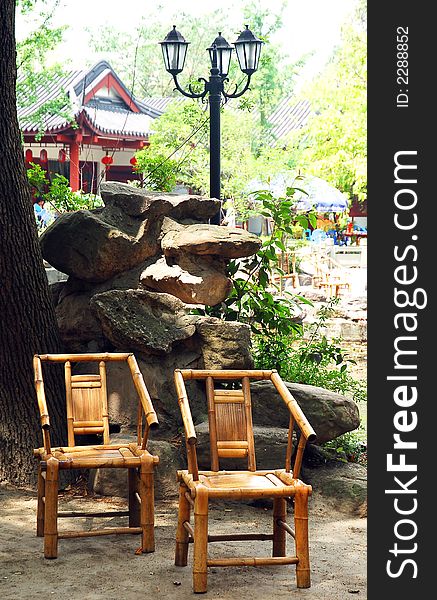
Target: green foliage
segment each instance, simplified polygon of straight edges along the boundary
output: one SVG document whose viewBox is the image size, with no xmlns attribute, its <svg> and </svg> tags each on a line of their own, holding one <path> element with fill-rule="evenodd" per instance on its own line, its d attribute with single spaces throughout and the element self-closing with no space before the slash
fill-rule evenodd
<svg viewBox="0 0 437 600">
<path fill-rule="evenodd" d="M 86 194 L 80 191 L 72 192 L 69 186 L 69 181 L 63 176 L 59 174 L 54 174 L 52 179 L 48 179 L 46 171 L 39 165 L 30 162 L 30 167 L 27 171 L 27 177 L 34 195 L 48 203 L 53 210 L 58 213 L 83 209 L 90 210 L 103 205 L 101 198 L 94 194 Z"/>
<path fill-rule="evenodd" d="M 31 107 L 37 101 L 37 90 L 42 88 L 48 89 L 63 73 L 63 67 L 58 64 L 47 66 L 47 58 L 61 41 L 66 26 L 56 28 L 51 25 L 54 12 L 59 4 L 59 0 L 52 5 L 46 8 L 46 2 L 34 0 L 20 0 L 18 4 L 21 10 L 22 19 L 30 19 L 34 28 L 24 39 L 17 40 L 17 84 L 16 88 L 17 98 L 17 107 Z M 59 115 L 73 122 L 74 116 L 70 102 L 65 89 L 57 98 L 43 103 L 21 120 L 20 125 L 23 126 L 27 123 L 37 123 L 38 132 L 35 139 L 41 138 L 45 128 L 46 119 L 54 115 Z M 45 12 L 50 8 L 52 12 Z"/>
<path fill-rule="evenodd" d="M 74 195 L 69 186 L 68 180 L 63 176 L 59 174 L 55 174 L 49 187 L 49 191 L 44 195 L 44 199 L 55 207 L 60 212 L 73 210 Z"/>
<path fill-rule="evenodd" d="M 348 354 L 341 346 L 341 340 L 337 339 L 328 340 L 323 331 L 326 321 L 333 314 L 338 298 L 333 298 L 318 311 L 316 321 L 302 329 L 303 334 L 298 340 L 284 334 L 272 339 L 265 337 L 254 338 L 254 354 L 256 367 L 266 369 L 276 369 L 285 380 L 317 386 L 351 397 L 357 402 L 366 400 L 366 387 L 364 382 L 353 379 L 348 371 L 348 367 L 355 362 L 349 358 Z"/>
<path fill-rule="evenodd" d="M 162 154 L 151 151 L 147 147 L 136 154 L 137 162 L 135 166 L 135 170 L 143 175 L 143 183 L 146 188 L 157 191 L 171 192 L 175 185 L 177 177 L 177 165 L 176 161 L 168 158 Z"/>
<path fill-rule="evenodd" d="M 366 53 L 366 20 L 365 3 L 360 0 L 353 15 L 343 28 L 342 40 L 322 74 L 301 93 L 311 102 L 313 116 L 304 128 L 290 137 L 289 152 L 294 155 L 305 174 L 321 177 L 342 191 L 348 193 L 351 199 L 356 197 L 360 200 L 367 198 L 366 159 L 367 94 Z"/>
<path fill-rule="evenodd" d="M 367 466 L 367 445 L 365 439 L 362 434 L 364 433 L 361 428 L 357 431 L 348 432 L 324 444 L 323 447 L 333 450 L 337 453 L 337 457 L 341 460 L 362 464 L 363 466 Z"/>
<path fill-rule="evenodd" d="M 228 271 L 233 283 L 233 288 L 228 298 L 221 304 L 214 307 L 207 307 L 206 314 L 219 317 L 225 320 L 236 320 L 249 324 L 255 337 L 275 347 L 278 353 L 285 351 L 284 340 L 292 339 L 301 334 L 302 327 L 298 321 L 299 312 L 298 303 L 312 304 L 307 300 L 287 292 L 278 295 L 278 286 L 273 283 L 275 275 L 283 273 L 279 266 L 279 255 L 286 250 L 286 239 L 293 234 L 296 221 L 301 221 L 308 225 L 308 221 L 315 218 L 314 214 L 300 215 L 295 214 L 293 196 L 297 188 L 289 187 L 285 198 L 275 198 L 270 191 L 258 191 L 253 194 L 255 203 L 260 203 L 259 213 L 270 219 L 274 224 L 270 235 L 263 242 L 257 254 L 247 259 L 230 261 Z"/>
<path fill-rule="evenodd" d="M 32 189 L 38 196 L 42 196 L 48 183 L 48 180 L 46 176 L 46 171 L 39 165 L 31 162 L 29 167 L 27 171 L 27 177 Z"/>
</svg>

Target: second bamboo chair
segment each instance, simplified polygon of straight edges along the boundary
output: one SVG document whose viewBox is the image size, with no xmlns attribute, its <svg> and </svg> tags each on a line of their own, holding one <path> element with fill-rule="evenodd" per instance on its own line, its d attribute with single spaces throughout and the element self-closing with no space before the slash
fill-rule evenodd
<svg viewBox="0 0 437 600">
<path fill-rule="evenodd" d="M 193 573 L 193 590 L 200 593 L 207 591 L 207 567 L 279 565 L 296 564 L 297 588 L 310 588 L 310 573 L 308 527 L 308 497 L 311 493 L 311 487 L 299 479 L 304 449 L 307 441 L 315 441 L 316 435 L 299 406 L 276 371 L 198 370 L 176 370 L 174 375 L 179 404 L 184 425 L 187 449 L 188 470 L 178 471 L 179 489 L 179 507 L 175 561 L 176 566 L 187 566 L 188 543 L 194 542 Z M 285 462 L 285 469 L 257 470 L 256 465 L 252 420 L 250 386 L 250 379 L 259 380 L 270 380 L 290 411 L 288 440 Z M 273 498 L 273 534 L 250 533 L 229 535 L 208 535 L 208 503 L 212 500 L 240 500 L 249 498 Z M 211 471 L 199 471 L 196 450 L 196 436 L 184 380 L 205 380 L 207 398 L 211 457 Z M 271 539 L 273 543 L 272 556 L 260 558 L 255 557 L 208 559 L 208 542 L 231 540 L 261 540 Z M 237 471 L 220 470 L 220 459 L 239 458 L 247 461 L 247 470 Z M 286 498 L 294 499 L 294 531 L 286 522 Z M 295 540 L 295 555 L 286 557 L 286 532 Z M 299 438 L 296 452 L 293 442 L 293 431 L 296 427 Z M 194 528 L 190 522 L 190 515 L 192 508 L 194 512 Z M 240 386 L 236 388 L 231 382 L 239 382 Z"/>
<path fill-rule="evenodd" d="M 155 548 L 154 535 L 154 468 L 160 459 L 149 453 L 146 447 L 149 429 L 157 427 L 158 421 L 148 392 L 134 356 L 130 353 L 106 353 L 102 354 L 50 354 L 34 356 L 34 376 L 42 428 L 44 446 L 35 450 L 34 454 L 39 461 L 38 478 L 37 535 L 44 538 L 44 558 L 58 558 L 58 539 L 100 535 L 137 533 L 142 534 L 141 552 L 153 552 Z M 59 471 L 65 469 L 94 469 L 100 468 L 123 468 L 128 470 L 128 511 L 80 513 L 70 512 L 58 513 L 58 501 Z M 139 399 L 137 438 L 136 443 L 120 444 L 110 444 L 107 396 L 106 363 L 112 361 L 127 361 Z M 64 363 L 66 392 L 68 443 L 66 447 L 52 447 L 50 440 L 50 423 L 44 388 L 42 362 Z M 94 517 L 129 516 L 129 527 L 115 527 L 85 531 L 58 531 L 58 517 Z M 72 365 L 76 362 L 98 362 L 98 374 L 72 375 Z M 78 436 L 96 434 L 102 437 L 103 445 L 77 445 Z"/>
</svg>

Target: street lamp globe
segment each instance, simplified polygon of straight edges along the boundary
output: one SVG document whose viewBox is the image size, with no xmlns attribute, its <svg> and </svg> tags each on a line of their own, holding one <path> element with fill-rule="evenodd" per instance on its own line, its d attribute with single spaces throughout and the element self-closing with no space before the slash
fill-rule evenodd
<svg viewBox="0 0 437 600">
<path fill-rule="evenodd" d="M 242 31 L 238 38 L 234 43 L 241 71 L 247 75 L 252 75 L 257 70 L 262 46 L 264 42 L 257 38 L 249 29 L 247 24 L 246 29 Z"/>
<path fill-rule="evenodd" d="M 231 45 L 226 40 L 222 35 L 220 31 L 212 44 L 208 49 L 210 56 L 211 64 L 213 68 L 219 68 L 219 73 L 222 77 L 226 77 L 228 75 L 231 56 L 233 49 Z"/>
<path fill-rule="evenodd" d="M 189 42 L 187 42 L 180 32 L 176 30 L 176 26 L 174 25 L 172 30 L 168 33 L 162 42 L 158 42 L 161 44 L 164 62 L 166 70 L 172 75 L 174 76 L 183 71 L 187 49 Z"/>
</svg>

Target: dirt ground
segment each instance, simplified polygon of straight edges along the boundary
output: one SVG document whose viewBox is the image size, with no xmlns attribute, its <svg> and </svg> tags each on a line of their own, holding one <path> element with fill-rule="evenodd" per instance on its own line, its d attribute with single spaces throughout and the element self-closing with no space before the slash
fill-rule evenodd
<svg viewBox="0 0 437 600">
<path fill-rule="evenodd" d="M 175 501 L 156 503 L 156 551 L 152 554 L 134 555 L 140 539 L 135 536 L 109 536 L 67 540 L 60 540 L 58 560 L 44 560 L 43 555 L 43 539 L 35 537 L 36 496 L 32 492 L 0 486 L 0 599 L 5 600 L 67 600 L 138 600 L 150 597 L 160 599 L 180 600 L 194 597 L 191 586 L 192 550 L 189 554 L 189 566 L 185 568 L 174 567 L 173 560 L 177 505 Z M 310 502 L 310 545 L 312 572 L 312 588 L 298 591 L 295 584 L 295 566 L 253 568 L 233 567 L 209 569 L 209 590 L 205 597 L 227 600 L 298 598 L 312 600 L 344 600 L 351 597 L 366 598 L 366 519 L 355 515 L 337 512 L 314 492 Z M 223 511 L 211 506 L 210 531 L 218 533 L 246 531 L 269 532 L 271 525 L 271 510 L 229 502 Z M 238 556 L 270 555 L 272 542 L 214 543 L 209 546 L 211 556 L 233 555 Z M 79 510 L 85 503 L 87 510 L 111 509 L 120 508 L 121 500 L 115 498 L 96 500 L 66 496 L 61 502 L 61 510 Z M 75 525 L 80 522 L 79 528 L 95 527 L 100 519 L 75 519 Z M 60 526 L 72 528 L 65 518 Z M 118 517 L 112 524 L 122 523 Z M 289 521 L 293 517 L 290 507 Z"/>
</svg>

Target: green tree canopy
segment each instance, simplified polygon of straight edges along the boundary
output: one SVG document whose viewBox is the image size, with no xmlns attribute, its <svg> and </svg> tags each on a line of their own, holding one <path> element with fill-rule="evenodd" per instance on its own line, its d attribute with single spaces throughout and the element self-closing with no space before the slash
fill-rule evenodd
<svg viewBox="0 0 437 600">
<path fill-rule="evenodd" d="M 343 27 L 341 43 L 321 75 L 301 93 L 311 102 L 313 115 L 304 129 L 291 137 L 288 151 L 295 156 L 296 161 L 306 174 L 322 177 L 352 198 L 365 199 L 367 195 L 366 168 L 366 100 L 366 81 L 367 77 L 366 62 L 366 10 L 364 1 L 359 0 L 353 15 Z"/>
<path fill-rule="evenodd" d="M 177 173 L 177 180 L 189 186 L 195 191 L 205 195 L 209 194 L 209 112 L 207 106 L 193 100 L 189 100 L 182 102 L 176 102 L 160 117 L 153 122 L 154 131 L 151 146 L 136 154 L 139 169 L 145 173 L 145 186 L 153 184 L 153 176 L 148 176 L 152 162 L 158 168 L 154 158 L 168 159 Z M 252 143 L 256 135 L 256 126 L 251 114 L 225 105 L 222 111 L 221 160 L 221 168 L 222 198 L 240 197 L 242 191 L 256 171 L 255 164 L 256 160 L 252 150 Z"/>
<path fill-rule="evenodd" d="M 220 31 L 230 44 L 234 42 L 246 22 L 250 29 L 265 42 L 262 50 L 259 68 L 252 80 L 250 90 L 239 100 L 239 107 L 246 110 L 256 110 L 262 127 L 267 127 L 267 117 L 282 97 L 292 89 L 296 72 L 302 61 L 292 63 L 277 43 L 272 43 L 271 36 L 284 26 L 282 16 L 287 0 L 275 7 L 249 0 L 242 4 L 236 3 L 232 10 L 226 13 L 221 9 L 212 10 L 206 15 L 193 16 L 178 10 L 173 17 L 176 27 L 190 43 L 183 73 L 177 77 L 183 87 L 201 77 L 208 77 L 210 67 L 209 54 L 206 50 Z M 125 82 L 131 83 L 134 94 L 140 98 L 158 96 L 180 95 L 174 89 L 173 79 L 164 69 L 159 43 L 172 26 L 163 23 L 161 14 L 155 8 L 143 18 L 134 35 L 111 27 L 100 28 L 97 33 L 89 29 L 91 46 L 95 52 L 103 53 Z M 241 71 L 234 54 L 230 67 L 228 87 L 233 90 L 235 84 L 244 84 L 245 76 Z"/>
<path fill-rule="evenodd" d="M 66 26 L 56 28 L 52 26 L 52 21 L 55 11 L 59 6 L 60 0 L 50 3 L 45 0 L 17 0 L 17 5 L 22 19 L 31 23 L 31 29 L 27 28 L 27 34 L 16 43 L 17 59 L 17 78 L 16 91 L 18 108 L 30 107 L 37 101 L 37 89 L 48 89 L 53 81 L 63 74 L 63 68 L 59 63 L 48 66 L 47 61 L 48 54 L 61 42 Z M 39 132 L 44 132 L 46 118 L 57 114 L 73 121 L 73 116 L 66 90 L 59 97 L 46 101 L 35 110 L 27 115 L 26 120 L 38 123 Z M 21 125 L 25 124 L 22 119 Z"/>
</svg>

